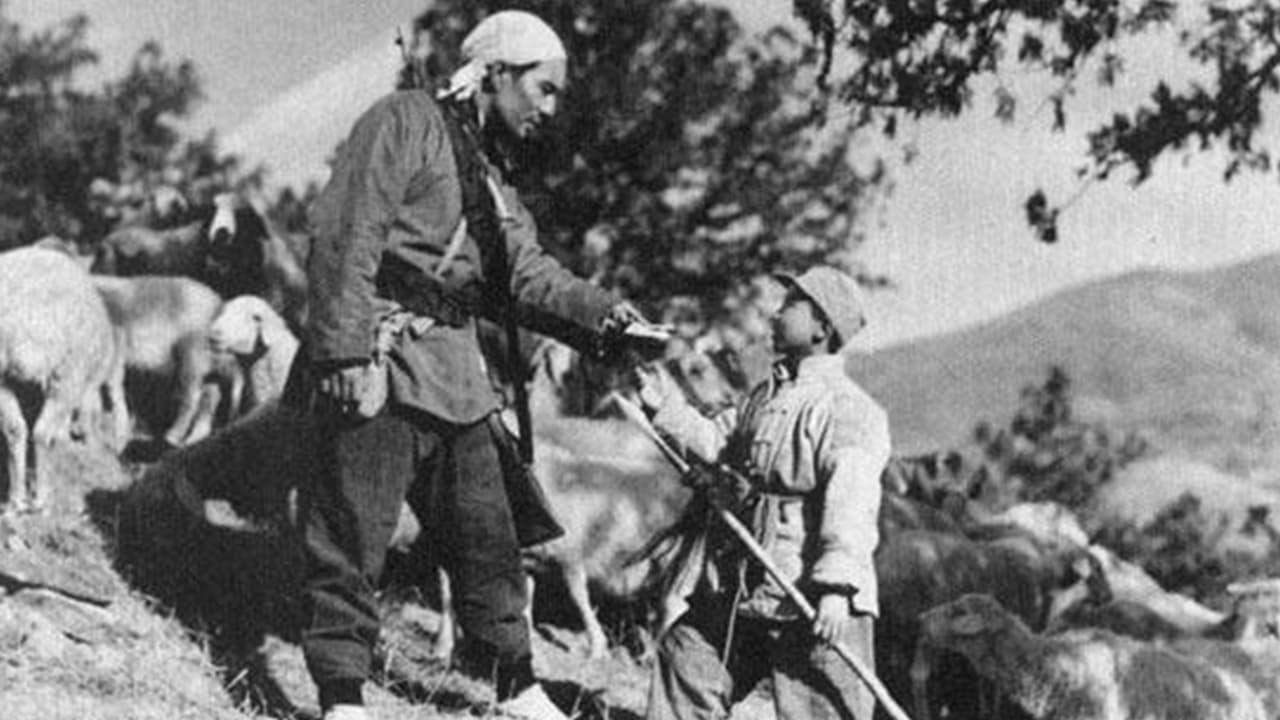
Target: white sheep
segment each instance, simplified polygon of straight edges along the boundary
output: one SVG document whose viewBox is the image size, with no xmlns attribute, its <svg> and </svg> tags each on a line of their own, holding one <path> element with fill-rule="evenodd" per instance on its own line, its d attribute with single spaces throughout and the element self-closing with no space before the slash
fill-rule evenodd
<svg viewBox="0 0 1280 720">
<path fill-rule="evenodd" d="M 535 426 L 538 436 L 534 468 L 551 506 L 566 531 L 563 537 L 529 550 L 528 557 L 559 572 L 585 628 L 592 658 L 607 654 L 608 640 L 589 602 L 588 583 L 612 597 L 631 598 L 648 577 L 643 568 L 626 568 L 626 563 L 659 529 L 673 522 L 688 492 L 680 487 L 673 471 L 644 435 L 626 422 L 543 416 Z M 245 410 L 271 403 L 279 396 L 298 345 L 279 316 L 260 298 L 245 295 L 227 302 L 211 326 L 211 344 L 236 356 L 244 365 L 248 379 Z M 452 653 L 455 626 L 450 611 L 448 579 L 441 573 L 443 617 L 435 652 L 444 658 Z M 390 546 L 407 552 L 422 531 L 417 517 L 405 506 Z M 210 446 L 238 459 L 250 443 L 242 439 L 249 434 L 231 428 Z M 279 430 L 275 424 L 260 422 L 263 418 L 282 414 L 270 406 L 254 425 Z M 251 463 L 233 463 L 249 474 Z M 291 487 L 302 480 L 289 479 Z"/>
<path fill-rule="evenodd" d="M 1231 612 L 1216 624 L 1208 625 L 1199 620 L 1179 625 L 1157 612 L 1158 602 L 1149 604 L 1140 600 L 1115 598 L 1105 603 L 1082 602 L 1059 614 L 1046 632 L 1052 633 L 1074 628 L 1100 628 L 1141 640 L 1157 640 L 1169 642 L 1193 641 L 1197 639 L 1228 641 L 1245 650 L 1272 653 L 1280 652 L 1280 579 L 1261 579 L 1230 584 L 1226 590 L 1232 601 Z M 1171 596 L 1175 602 L 1183 596 L 1165 593 L 1153 596 L 1159 600 L 1162 596 Z"/>
<path fill-rule="evenodd" d="M 1227 615 L 1204 606 L 1185 596 L 1165 590 L 1141 568 L 1120 558 L 1103 546 L 1094 543 L 1087 550 L 1100 563 L 1116 600 L 1131 602 L 1143 606 L 1167 623 L 1175 626 L 1188 635 L 1203 635 L 1226 620 Z"/>
<path fill-rule="evenodd" d="M 598 659 L 608 654 L 608 640 L 589 598 L 592 587 L 608 597 L 625 600 L 635 598 L 657 579 L 655 567 L 631 562 L 657 534 L 675 522 L 689 496 L 670 467 L 644 435 L 626 422 L 577 418 L 545 419 L 537 425 L 533 471 L 544 491 L 550 508 L 565 531 L 564 536 L 526 550 L 524 555 L 538 567 L 552 569 L 560 575 L 587 636 L 589 657 Z M 447 576 L 440 574 L 442 617 L 435 650 L 437 657 L 449 657 L 454 646 L 456 626 L 450 605 L 451 592 Z M 416 539 L 416 528 L 407 534 L 403 512 L 395 544 L 405 548 Z M 534 597 L 533 575 L 529 576 L 529 598 Z"/>
<path fill-rule="evenodd" d="M 278 398 L 282 395 L 299 343 L 282 318 L 264 298 L 244 294 L 226 302 L 211 325 L 209 336 L 214 351 L 230 353 L 237 360 L 243 382 L 235 382 L 230 405 L 233 415 L 237 416 Z"/>
<path fill-rule="evenodd" d="M 530 550 L 531 558 L 560 572 L 585 628 L 592 657 L 605 655 L 609 644 L 589 601 L 588 584 L 613 597 L 631 598 L 647 576 L 645 568 L 627 569 L 627 561 L 666 523 L 673 523 L 688 492 L 680 487 L 674 474 L 637 431 L 620 421 L 568 421 L 561 437 L 568 447 L 542 439 L 536 446 L 534 473 L 541 481 L 549 503 L 566 532 L 564 536 Z M 288 517 L 289 499 L 315 470 L 308 443 L 314 430 L 308 415 L 273 400 L 205 440 L 175 452 L 165 463 L 190 510 L 225 527 L 254 528 L 264 519 Z M 452 653 L 454 634 L 447 579 L 442 577 L 442 622 L 435 649 L 442 658 Z M 414 544 L 421 530 L 417 517 L 403 505 L 400 521 L 390 545 L 404 551 Z M 229 522 L 210 516 L 219 499 L 226 500 L 250 521 L 246 523 L 232 516 Z M 612 452 L 627 447 L 640 454 L 629 458 Z"/>
<path fill-rule="evenodd" d="M 1232 583 L 1225 590 L 1232 601 L 1231 612 L 1216 624 L 1208 626 L 1198 623 L 1184 628 L 1163 618 L 1151 608 L 1136 601 L 1120 601 L 1099 607 L 1084 607 L 1074 614 L 1065 614 L 1061 620 L 1075 627 L 1092 624 L 1141 639 L 1158 638 L 1172 640 L 1200 637 L 1230 641 L 1246 648 L 1280 651 L 1280 579 L 1268 578 Z"/>
<path fill-rule="evenodd" d="M 109 391 L 112 412 L 121 415 L 125 412 L 122 392 L 116 383 L 116 340 L 108 314 L 86 271 L 64 253 L 40 248 L 22 248 L 0 254 L 0 372 L 0 425 L 7 450 L 8 510 L 18 511 L 45 506 L 50 496 L 43 455 L 55 441 L 68 436 L 74 411 L 93 405 L 95 396 L 105 387 Z M 34 425 L 28 428 L 22 404 L 39 403 Z M 29 444 L 34 478 L 29 489 L 26 473 Z"/>
<path fill-rule="evenodd" d="M 558 443 L 542 439 L 535 448 L 534 472 L 542 484 L 552 509 L 565 530 L 564 536 L 529 550 L 527 554 L 558 569 L 587 633 L 589 656 L 596 659 L 607 655 L 608 641 L 588 597 L 589 585 L 612 598 L 627 599 L 636 597 L 654 577 L 644 566 L 630 566 L 629 562 L 660 532 L 675 523 L 689 494 L 669 465 L 637 430 L 622 422 L 562 418 L 556 423 L 544 422 L 544 432 L 557 429 Z"/>
<path fill-rule="evenodd" d="M 1233 599 L 1232 612 L 1223 623 L 1219 636 L 1248 645 L 1258 644 L 1276 646 L 1280 639 L 1280 578 L 1267 578 L 1235 583 L 1228 586 L 1227 592 Z"/>
<path fill-rule="evenodd" d="M 222 299 L 211 289 L 192 279 L 167 276 L 116 277 L 95 275 L 92 282 L 104 300 L 112 322 L 124 336 L 125 364 L 131 385 L 140 380 L 146 385 L 163 388 L 167 392 L 148 392 L 130 399 L 133 406 L 153 405 L 149 414 L 166 423 L 163 439 L 173 447 L 193 442 L 208 434 L 210 422 L 202 417 L 213 411 L 201 400 L 215 367 L 215 357 L 209 345 L 209 327 L 222 305 Z"/>
<path fill-rule="evenodd" d="M 1011 526 L 1028 533 L 1044 544 L 1062 549 L 1083 548 L 1096 560 L 1111 590 L 1111 600 L 1105 603 L 1087 602 L 1062 603 L 1049 632 L 1082 627 L 1099 627 L 1143 640 L 1189 636 L 1238 637 L 1240 633 L 1227 627 L 1238 617 L 1251 618 L 1253 613 L 1228 617 L 1185 596 L 1165 590 L 1141 568 L 1120 558 L 1104 546 L 1090 544 L 1079 520 L 1069 509 L 1055 503 L 1019 503 L 999 513 L 982 513 L 979 524 L 966 527 L 966 534 L 978 538 L 987 533 Z M 1064 597 L 1064 601 L 1080 599 Z"/>
<path fill-rule="evenodd" d="M 980 675 L 994 683 L 1000 692 L 1033 717 L 1057 720 L 1172 720 L 1177 717 L 1204 720 L 1260 720 L 1277 717 L 1278 708 L 1268 705 L 1269 693 L 1256 689 L 1240 673 L 1160 647 L 1100 630 L 1077 630 L 1053 636 L 1038 636 L 990 596 L 970 594 L 925 612 L 920 619 L 923 640 L 964 655 Z"/>
<path fill-rule="evenodd" d="M 1063 505 L 1053 502 L 1024 502 L 1015 504 L 997 513 L 987 514 L 977 518 L 982 525 L 999 527 L 1006 526 L 1015 528 L 1032 535 L 1042 542 L 1057 548 L 1087 548 L 1090 540 L 1077 515 Z M 976 510 L 981 506 L 975 502 L 970 508 Z"/>
</svg>

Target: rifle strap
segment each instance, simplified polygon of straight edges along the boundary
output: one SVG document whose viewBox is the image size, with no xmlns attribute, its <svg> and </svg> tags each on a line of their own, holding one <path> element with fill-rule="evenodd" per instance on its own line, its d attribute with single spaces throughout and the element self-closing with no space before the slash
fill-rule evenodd
<svg viewBox="0 0 1280 720">
<path fill-rule="evenodd" d="M 519 428 L 519 452 L 526 466 L 532 463 L 532 424 L 526 380 L 528 375 L 520 350 L 516 305 L 511 285 L 513 272 L 498 206 L 501 197 L 484 161 L 484 151 L 478 135 L 478 124 L 469 106 L 460 102 L 445 100 L 440 103 L 455 162 L 462 201 L 462 213 L 471 235 L 479 247 L 486 300 L 499 308 L 507 346 L 504 360 L 514 385 L 515 407 Z"/>
</svg>

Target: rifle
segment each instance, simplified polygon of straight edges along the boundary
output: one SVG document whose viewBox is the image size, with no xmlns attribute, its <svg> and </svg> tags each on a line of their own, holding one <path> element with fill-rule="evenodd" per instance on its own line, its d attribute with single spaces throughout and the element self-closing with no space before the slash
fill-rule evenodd
<svg viewBox="0 0 1280 720">
<path fill-rule="evenodd" d="M 421 71 L 421 67 L 411 54 L 405 38 L 399 26 L 397 25 L 395 42 L 400 49 L 403 64 L 402 73 L 402 83 L 404 89 L 421 89 L 427 87 L 427 79 Z"/>
<path fill-rule="evenodd" d="M 734 484 L 746 483 L 746 479 L 734 469 L 721 463 L 707 463 L 704 468 L 697 468 L 666 441 L 638 406 L 615 392 L 611 397 L 624 414 L 642 430 L 683 477 L 687 477 L 708 471 L 725 474 Z M 777 583 L 790 600 L 795 604 L 807 621 L 812 622 L 816 616 L 816 611 L 808 600 L 783 574 L 746 526 L 730 511 L 713 503 L 719 518 L 745 547 L 751 555 Z M 839 641 L 831 641 L 832 647 L 869 689 L 894 720 L 910 720 L 909 716 L 893 698 L 878 677 L 855 655 Z"/>
</svg>

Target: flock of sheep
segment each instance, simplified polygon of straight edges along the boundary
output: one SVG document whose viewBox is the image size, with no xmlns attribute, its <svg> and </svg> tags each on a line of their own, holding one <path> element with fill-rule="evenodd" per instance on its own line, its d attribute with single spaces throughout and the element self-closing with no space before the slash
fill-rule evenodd
<svg viewBox="0 0 1280 720">
<path fill-rule="evenodd" d="M 994 514 L 974 501 L 955 499 L 967 493 L 965 472 L 952 476 L 945 464 L 896 461 L 887 476 L 881 522 L 882 542 L 875 559 L 881 584 L 882 616 L 877 626 L 877 668 L 896 697 L 913 707 L 915 719 L 1034 717 L 1066 720 L 1140 718 L 1280 718 L 1280 581 L 1264 580 L 1231 586 L 1234 609 L 1225 615 L 1160 587 L 1147 573 L 1100 545 L 1092 544 L 1073 513 L 1053 503 L 1025 503 Z"/>
<path fill-rule="evenodd" d="M 307 418 L 278 402 L 299 344 L 293 331 L 304 323 L 306 288 L 300 251 L 269 220 L 261 202 L 225 194 L 189 222 L 162 231 L 134 224 L 109 234 L 92 257 L 79 257 L 72 247 L 53 239 L 0 254 L 0 406 L 7 460 L 8 513 L 37 509 L 47 501 L 50 480 L 42 457 L 56 440 L 76 435 L 96 439 L 120 453 L 143 425 L 168 453 L 151 473 L 168 473 L 191 511 L 213 523 L 251 530 L 258 526 L 225 509 L 224 497 L 271 496 L 270 504 L 249 508 L 249 514 L 287 515 L 306 476 L 306 462 L 275 462 L 306 454 Z M 607 637 L 588 604 L 588 581 L 628 596 L 637 584 L 625 563 L 676 511 L 685 494 L 667 465 L 643 437 L 623 422 L 564 416 L 564 375 L 571 371 L 570 350 L 548 342 L 533 357 L 532 401 L 539 414 L 538 471 L 554 506 L 562 508 L 566 537 L 532 551 L 529 561 L 560 571 L 588 631 L 593 657 L 607 653 Z M 395 546 L 406 550 L 416 537 L 416 514 L 406 505 Z M 29 432 L 26 417 L 37 417 Z"/>
<path fill-rule="evenodd" d="M 218 514 L 218 499 L 259 495 L 257 512 L 289 518 L 296 489 L 307 479 L 307 419 L 277 402 L 298 344 L 293 331 L 305 320 L 305 280 L 298 252 L 270 222 L 259 202 L 223 195 L 206 213 L 168 231 L 126 227 L 108 237 L 94 258 L 80 258 L 54 241 L 0 253 L 0 423 L 4 441 L 9 513 L 39 508 L 51 495 L 45 455 L 53 443 L 81 435 L 121 452 L 134 434 L 137 418 L 172 450 L 155 469 L 172 474 L 175 491 L 192 513 L 208 522 L 250 532 L 263 530 L 235 513 Z M 1091 542 L 1069 511 L 1050 504 L 1017 505 L 996 513 L 967 498 L 964 469 L 927 459 L 895 460 L 885 475 L 877 564 L 883 613 L 877 625 L 876 668 L 897 699 L 925 718 L 1280 718 L 1280 583 L 1264 581 L 1234 587 L 1235 609 L 1226 615 L 1159 587 L 1146 573 Z M 578 359 L 565 347 L 545 342 L 534 356 L 532 391 L 538 437 L 535 467 L 567 535 L 530 553 L 530 562 L 558 569 L 585 629 L 592 658 L 607 654 L 610 642 L 592 607 L 590 592 L 628 598 L 654 589 L 662 575 L 659 559 L 637 555 L 677 519 L 688 495 L 654 447 L 626 421 L 570 415 L 570 380 Z M 742 379 L 721 371 L 698 349 L 668 363 L 686 391 L 704 405 L 722 404 L 742 390 Z M 411 495 L 394 545 L 405 551 L 420 537 Z M 440 631 L 436 650 L 450 652 L 454 630 Z"/>
<path fill-rule="evenodd" d="M 220 254 L 233 259 L 244 247 L 255 248 L 257 263 L 265 265 L 260 256 L 270 232 L 250 233 L 235 227 L 234 196 L 220 196 L 212 216 L 163 233 L 140 227 L 125 228 L 107 237 L 94 257 L 81 257 L 55 238 L 0 254 L 0 423 L 6 448 L 7 512 L 37 508 L 47 502 L 50 490 L 42 457 L 56 440 L 73 435 L 91 435 L 118 452 L 131 440 L 134 419 L 148 420 L 153 434 L 175 448 L 207 438 L 217 422 L 227 422 L 277 394 L 297 345 L 279 312 L 291 307 L 281 299 L 274 307 L 263 298 L 281 295 L 284 276 L 247 272 L 234 261 L 219 270 L 215 263 Z M 291 296 L 306 290 L 297 258 L 285 257 Z M 228 301 L 214 289 L 231 289 L 221 278 L 234 279 L 247 293 Z M 224 234 L 238 244 L 220 253 L 213 239 Z M 242 284 L 245 277 L 261 281 L 259 286 Z M 28 459 L 32 468 L 30 485 L 26 482 Z"/>
</svg>

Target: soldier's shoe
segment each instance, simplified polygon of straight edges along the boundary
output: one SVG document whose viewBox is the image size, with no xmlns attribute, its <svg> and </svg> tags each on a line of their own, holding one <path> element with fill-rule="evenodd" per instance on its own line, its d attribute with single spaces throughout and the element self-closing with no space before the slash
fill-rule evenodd
<svg viewBox="0 0 1280 720">
<path fill-rule="evenodd" d="M 331 707 L 323 713 L 323 720 L 372 720 L 364 707 L 359 705 L 339 704 Z"/>
<path fill-rule="evenodd" d="M 523 720 L 568 720 L 568 716 L 556 706 L 546 694 L 540 683 L 535 683 L 517 695 L 499 704 L 498 708 L 501 717 Z"/>
</svg>

